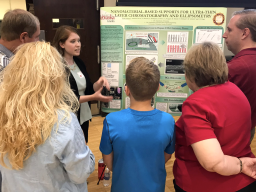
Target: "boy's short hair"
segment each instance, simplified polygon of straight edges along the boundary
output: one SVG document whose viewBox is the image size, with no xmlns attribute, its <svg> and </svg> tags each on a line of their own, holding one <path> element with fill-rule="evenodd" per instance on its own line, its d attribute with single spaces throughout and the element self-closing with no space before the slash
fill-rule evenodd
<svg viewBox="0 0 256 192">
<path fill-rule="evenodd" d="M 11 10 L 6 13 L 5 14 L 3 19 L 1 25 L 0 33 L 2 38 L 7 41 L 10 41 L 18 39 L 23 32 L 27 32 L 30 39 L 37 30 L 37 28 L 40 24 L 38 18 L 36 17 L 31 13 L 27 11 L 20 9 L 14 9 L 16 10 Z"/>
<path fill-rule="evenodd" d="M 126 83 L 129 88 L 131 93 L 133 97 L 136 101 L 143 101 L 152 99 L 152 98 L 156 92 L 159 86 L 160 80 L 160 72 L 157 65 L 156 65 L 151 61 L 143 57 L 137 57 L 131 61 L 127 69 L 126 70 Z"/>
</svg>

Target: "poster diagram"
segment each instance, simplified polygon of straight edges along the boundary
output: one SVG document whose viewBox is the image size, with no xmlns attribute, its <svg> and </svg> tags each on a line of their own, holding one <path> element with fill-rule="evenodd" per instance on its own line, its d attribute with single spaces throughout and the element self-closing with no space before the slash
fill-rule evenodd
<svg viewBox="0 0 256 192">
<path fill-rule="evenodd" d="M 102 75 L 107 79 L 110 86 L 118 86 L 119 80 L 119 63 L 102 63 Z"/>
<path fill-rule="evenodd" d="M 167 53 L 186 53 L 188 48 L 188 32 L 168 32 L 167 37 L 168 42 L 167 47 Z"/>
<path fill-rule="evenodd" d="M 181 111 L 181 109 L 182 103 L 169 103 L 168 106 L 168 113 L 180 113 Z"/>
<path fill-rule="evenodd" d="M 165 73 L 168 74 L 184 74 L 185 72 L 183 65 L 183 60 L 179 59 L 166 59 L 166 68 Z"/>
<path fill-rule="evenodd" d="M 110 87 L 110 90 L 107 90 L 105 86 L 102 90 L 102 95 L 107 96 L 112 96 L 113 98 L 113 100 L 111 102 L 107 103 L 102 103 L 102 107 L 106 108 L 117 109 L 121 109 L 122 90 L 122 87 Z"/>
<path fill-rule="evenodd" d="M 158 45 L 159 33 L 153 32 L 126 32 L 126 51 L 133 51 L 135 50 L 140 51 L 158 51 Z"/>
<path fill-rule="evenodd" d="M 131 60 L 133 60 L 135 58 L 140 57 L 144 57 L 149 60 L 152 61 L 156 66 L 158 63 L 158 55 L 126 55 L 126 68 L 127 68 Z"/>
<path fill-rule="evenodd" d="M 187 98 L 189 89 L 187 85 L 185 80 L 161 80 L 160 83 L 160 88 L 158 92 L 157 93 L 157 97 L 176 97 Z"/>
<path fill-rule="evenodd" d="M 173 115 L 177 115 L 181 114 L 182 110 L 182 103 L 187 99 L 185 98 L 169 97 L 170 98 L 158 97 L 156 99 L 156 109 L 172 114 L 172 113 L 176 113 Z"/>
<path fill-rule="evenodd" d="M 222 42 L 221 43 L 222 37 L 222 29 L 196 29 L 196 35 L 195 39 L 196 39 L 195 43 L 202 43 L 206 41 L 211 42 L 213 42 L 217 44 L 221 44 Z"/>
</svg>

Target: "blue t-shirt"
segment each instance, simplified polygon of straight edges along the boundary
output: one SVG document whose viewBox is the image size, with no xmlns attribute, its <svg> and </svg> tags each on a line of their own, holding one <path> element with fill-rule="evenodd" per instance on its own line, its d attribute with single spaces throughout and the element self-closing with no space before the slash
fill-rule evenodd
<svg viewBox="0 0 256 192">
<path fill-rule="evenodd" d="M 164 152 L 171 154 L 175 151 L 175 135 L 174 128 L 175 122 L 173 118 L 170 114 L 155 109 L 151 111 L 137 111 L 129 108 L 117 112 L 111 113 L 105 118 L 100 147 L 100 150 L 103 154 L 108 155 L 113 151 L 114 156 L 113 159 L 113 165 L 112 192 L 164 192 L 166 176 Z"/>
</svg>

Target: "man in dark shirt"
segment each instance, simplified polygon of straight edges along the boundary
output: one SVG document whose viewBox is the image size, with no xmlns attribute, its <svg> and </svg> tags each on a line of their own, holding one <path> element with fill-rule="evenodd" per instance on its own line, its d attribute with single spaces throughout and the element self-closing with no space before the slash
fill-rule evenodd
<svg viewBox="0 0 256 192">
<path fill-rule="evenodd" d="M 0 41 L 0 72 L 8 65 L 10 61 L 10 57 L 12 57 L 15 50 L 21 44 L 30 42 L 37 41 L 39 40 L 40 30 L 40 24 L 38 19 L 32 14 L 24 10 L 18 9 L 14 9 L 16 10 L 11 10 L 9 11 L 5 14 L 1 24 L 0 32 L 1 36 Z"/>
<path fill-rule="evenodd" d="M 256 123 L 256 10 L 246 10 L 235 12 L 228 25 L 226 31 L 223 35 L 226 44 L 228 49 L 235 55 L 233 59 L 228 63 L 229 75 L 228 77 L 230 81 L 237 85 L 243 92 L 246 96 L 251 106 L 251 142 L 254 136 Z"/>
</svg>

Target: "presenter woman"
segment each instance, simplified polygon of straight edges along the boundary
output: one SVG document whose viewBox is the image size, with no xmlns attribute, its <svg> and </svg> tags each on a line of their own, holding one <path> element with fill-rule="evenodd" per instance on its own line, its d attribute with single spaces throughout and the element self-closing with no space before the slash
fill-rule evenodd
<svg viewBox="0 0 256 192">
<path fill-rule="evenodd" d="M 249 103 L 245 96 L 239 88 L 228 80 L 228 70 L 225 58 L 220 48 L 215 44 L 206 42 L 199 45 L 193 46 L 186 55 L 184 62 L 186 82 L 188 86 L 194 93 L 187 98 L 182 107 L 182 115 L 176 123 L 176 145 L 175 154 L 176 158 L 173 170 L 175 179 L 174 184 L 176 192 L 242 192 L 249 192 L 256 191 L 256 160 L 251 151 L 250 144 L 251 116 Z"/>
<path fill-rule="evenodd" d="M 77 113 L 77 116 L 84 133 L 87 144 L 88 142 L 88 135 L 89 121 L 92 117 L 90 106 L 90 101 L 96 100 L 104 102 L 110 102 L 113 98 L 110 96 L 104 96 L 100 93 L 104 85 L 109 90 L 110 88 L 108 82 L 105 77 L 100 77 L 93 85 L 91 82 L 88 74 L 86 70 L 86 66 L 81 59 L 76 56 L 80 55 L 81 46 L 80 37 L 77 31 L 74 27 L 63 25 L 57 29 L 53 42 L 53 45 L 59 52 L 63 57 L 65 62 L 69 65 L 70 73 L 69 79 L 71 88 L 74 92 L 77 97 L 80 104 L 80 107 Z"/>
</svg>

